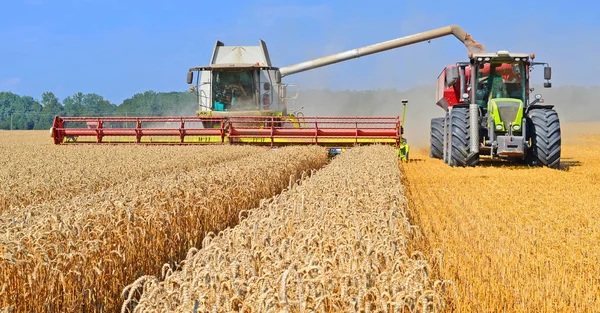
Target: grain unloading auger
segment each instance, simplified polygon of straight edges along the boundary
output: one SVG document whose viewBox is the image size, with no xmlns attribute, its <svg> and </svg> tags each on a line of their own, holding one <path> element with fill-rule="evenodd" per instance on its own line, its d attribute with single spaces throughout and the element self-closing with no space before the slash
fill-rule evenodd
<svg viewBox="0 0 600 313">
<path fill-rule="evenodd" d="M 261 39 L 258 46 L 226 46 L 220 41 L 216 42 L 209 65 L 189 69 L 186 82 L 192 85 L 189 90 L 197 95 L 199 109 L 196 116 L 185 117 L 56 117 L 51 133 L 56 144 L 73 143 L 115 143 L 188 144 L 248 144 L 274 146 L 309 144 L 328 146 L 334 151 L 356 145 L 377 143 L 394 145 L 404 160 L 408 154 L 408 146 L 403 136 L 403 117 L 397 116 L 305 116 L 288 112 L 287 101 L 298 97 L 299 89 L 297 85 L 282 83 L 283 77 L 336 63 L 449 35 L 453 35 L 467 46 L 476 44 L 465 31 L 456 25 L 444 27 L 368 46 L 354 49 L 294 65 L 279 68 L 272 66 L 266 44 Z M 294 95 L 290 97 L 287 90 L 291 87 L 297 87 Z M 405 113 L 407 101 L 403 100 Z"/>
</svg>

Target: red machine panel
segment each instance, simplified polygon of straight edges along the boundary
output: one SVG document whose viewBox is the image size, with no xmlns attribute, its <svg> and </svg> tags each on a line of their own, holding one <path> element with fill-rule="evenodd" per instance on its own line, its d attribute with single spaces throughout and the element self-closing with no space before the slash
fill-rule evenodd
<svg viewBox="0 0 600 313">
<path fill-rule="evenodd" d="M 51 132 L 55 144 L 71 143 L 103 143 L 112 141 L 104 141 L 108 137 L 124 137 L 132 140 L 121 140 L 116 142 L 143 143 L 176 143 L 180 144 L 189 143 L 207 143 L 205 142 L 186 142 L 186 137 L 195 136 L 217 136 L 223 138 L 225 134 L 225 118 L 173 117 L 60 117 L 56 116 Z M 143 138 L 152 136 L 165 137 L 169 138 L 176 137 L 175 140 L 162 140 L 147 142 L 143 142 Z M 208 122 L 216 124 L 216 128 L 204 128 L 201 124 Z M 83 141 L 79 137 L 84 137 Z"/>
<path fill-rule="evenodd" d="M 240 116 L 223 118 L 189 117 L 55 117 L 52 135 L 55 144 L 76 143 L 123 143 L 146 144 L 248 144 L 268 146 L 301 145 L 311 144 L 334 147 L 343 147 L 376 143 L 400 146 L 402 129 L 400 116 L 366 117 L 307 117 Z"/>
</svg>

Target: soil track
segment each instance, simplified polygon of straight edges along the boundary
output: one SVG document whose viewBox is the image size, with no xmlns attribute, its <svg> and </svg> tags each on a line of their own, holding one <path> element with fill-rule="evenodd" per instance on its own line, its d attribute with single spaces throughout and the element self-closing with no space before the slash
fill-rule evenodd
<svg viewBox="0 0 600 313">
<path fill-rule="evenodd" d="M 401 165 L 414 224 L 420 225 L 426 239 L 421 249 L 437 256 L 432 261 L 437 275 L 455 282 L 459 297 L 456 303 L 456 312 L 554 312 L 559 311 L 600 312 L 600 223 L 597 218 L 600 208 L 600 124 L 587 124 L 580 128 L 573 124 L 563 128 L 562 170 L 518 166 L 500 162 L 485 162 L 477 168 L 450 168 L 442 161 L 429 158 L 427 149 L 416 149 L 411 154 L 411 163 Z"/>
</svg>

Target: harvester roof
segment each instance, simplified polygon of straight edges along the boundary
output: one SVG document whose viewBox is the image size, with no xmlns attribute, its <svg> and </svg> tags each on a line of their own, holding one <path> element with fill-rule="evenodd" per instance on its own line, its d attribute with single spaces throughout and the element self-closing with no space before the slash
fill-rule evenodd
<svg viewBox="0 0 600 313">
<path fill-rule="evenodd" d="M 267 70 L 278 69 L 273 67 L 254 64 L 248 63 L 225 63 L 223 64 L 214 64 L 206 66 L 194 67 L 189 69 L 189 71 L 194 71 L 215 70 L 219 71 L 228 70 Z"/>
</svg>

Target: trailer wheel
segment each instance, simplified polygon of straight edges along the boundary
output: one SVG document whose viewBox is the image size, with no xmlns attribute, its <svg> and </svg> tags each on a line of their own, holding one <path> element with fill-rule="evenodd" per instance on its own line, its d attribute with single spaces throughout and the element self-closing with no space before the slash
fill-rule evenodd
<svg viewBox="0 0 600 313">
<path fill-rule="evenodd" d="M 529 152 L 529 163 L 534 166 L 546 166 L 550 168 L 557 168 L 560 166 L 561 146 L 561 132 L 560 123 L 557 112 L 553 109 L 542 108 L 529 111 L 526 123 L 529 125 L 528 131 L 530 135 L 532 146 Z"/>
<path fill-rule="evenodd" d="M 444 131 L 443 133 L 444 127 L 444 118 L 435 118 L 431 119 L 430 130 L 430 157 L 433 158 L 442 159 L 443 155 Z"/>
<path fill-rule="evenodd" d="M 469 109 L 460 107 L 458 108 L 452 108 L 450 115 L 450 129 L 451 129 L 449 165 L 454 166 L 476 166 L 479 162 L 479 153 L 470 153 L 470 122 Z"/>
</svg>

